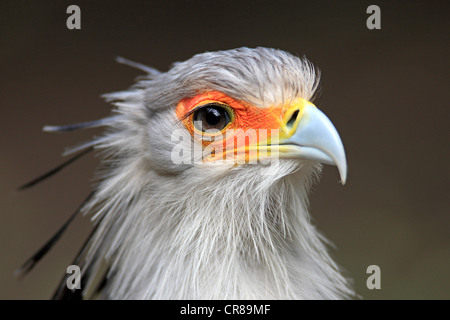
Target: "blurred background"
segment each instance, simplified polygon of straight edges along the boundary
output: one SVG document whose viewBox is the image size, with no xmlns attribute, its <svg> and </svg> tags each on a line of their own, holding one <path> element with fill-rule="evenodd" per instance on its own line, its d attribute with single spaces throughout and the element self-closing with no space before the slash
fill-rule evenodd
<svg viewBox="0 0 450 320">
<path fill-rule="evenodd" d="M 18 186 L 61 163 L 64 148 L 84 141 L 101 132 L 92 130 L 61 134 L 42 133 L 41 127 L 48 124 L 69 124 L 97 119 L 109 114 L 111 106 L 102 101 L 100 94 L 127 88 L 141 72 L 116 63 L 115 56 L 122 56 L 166 71 L 173 62 L 186 60 L 196 53 L 234 48 L 264 46 L 282 49 L 310 59 L 322 72 L 322 91 L 316 105 L 326 113 L 338 129 L 346 148 L 349 168 L 348 184 L 341 186 L 336 168 L 326 167 L 321 181 L 312 191 L 311 210 L 315 224 L 336 245 L 331 254 L 354 281 L 356 291 L 365 299 L 450 299 L 449 126 L 449 1 L 97 1 L 1 1 L 0 8 L 0 103 L 2 114 L 0 118 L 0 299 L 48 299 L 91 230 L 89 217 L 78 217 L 52 251 L 22 281 L 15 278 L 12 272 L 38 249 L 65 221 L 89 192 L 98 158 L 89 155 L 33 189 L 16 192 Z M 81 8 L 81 30 L 68 30 L 66 8 L 75 3 Z M 381 30 L 368 30 L 366 8 L 373 3 L 381 8 Z M 366 287 L 367 269 L 372 264 L 381 268 L 381 290 L 370 290 Z"/>
</svg>

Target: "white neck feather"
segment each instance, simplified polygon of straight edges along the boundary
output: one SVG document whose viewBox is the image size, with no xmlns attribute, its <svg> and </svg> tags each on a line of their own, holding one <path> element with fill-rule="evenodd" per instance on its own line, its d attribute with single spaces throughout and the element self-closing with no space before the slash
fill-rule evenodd
<svg viewBox="0 0 450 320">
<path fill-rule="evenodd" d="M 242 167 L 213 167 L 191 168 L 188 172 L 173 176 L 164 176 L 135 163 L 124 165 L 100 184 L 96 198 L 86 210 L 91 212 L 95 206 L 98 217 L 103 216 L 94 238 L 94 244 L 88 256 L 88 263 L 100 265 L 99 257 L 106 257 L 112 265 L 110 278 L 104 292 L 103 298 L 121 299 L 340 299 L 352 295 L 352 291 L 329 256 L 322 237 L 311 223 L 307 209 L 307 194 L 313 178 L 320 170 L 320 166 L 304 162 L 300 168 L 297 162 L 283 161 L 277 166 L 248 165 L 244 171 Z"/>
</svg>

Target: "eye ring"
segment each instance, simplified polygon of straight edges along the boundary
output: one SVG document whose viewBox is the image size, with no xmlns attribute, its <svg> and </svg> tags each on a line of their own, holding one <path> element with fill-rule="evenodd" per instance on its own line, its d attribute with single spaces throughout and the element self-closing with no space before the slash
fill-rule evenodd
<svg viewBox="0 0 450 320">
<path fill-rule="evenodd" d="M 232 108 L 225 104 L 219 103 L 213 102 L 215 103 L 208 103 L 195 108 L 192 112 L 192 116 L 191 121 L 193 122 L 193 126 L 195 130 L 203 134 L 207 131 L 212 130 L 223 132 L 229 125 L 234 119 L 234 113 Z"/>
</svg>

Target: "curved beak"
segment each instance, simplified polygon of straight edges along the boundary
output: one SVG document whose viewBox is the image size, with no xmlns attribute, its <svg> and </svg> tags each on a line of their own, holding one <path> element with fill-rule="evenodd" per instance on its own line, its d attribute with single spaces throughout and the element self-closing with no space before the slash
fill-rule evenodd
<svg viewBox="0 0 450 320">
<path fill-rule="evenodd" d="M 337 166 L 342 183 L 345 184 L 347 175 L 347 168 L 346 157 L 343 144 L 337 131 L 327 116 L 311 103 L 305 100 L 300 101 L 287 110 L 282 125 L 279 143 L 280 147 L 280 157 L 287 158 L 298 158 L 318 161 L 321 163 Z"/>
</svg>

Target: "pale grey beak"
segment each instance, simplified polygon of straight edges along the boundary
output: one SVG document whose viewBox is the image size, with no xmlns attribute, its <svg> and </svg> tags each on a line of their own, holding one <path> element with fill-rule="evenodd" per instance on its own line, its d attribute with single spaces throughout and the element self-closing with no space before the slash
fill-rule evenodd
<svg viewBox="0 0 450 320">
<path fill-rule="evenodd" d="M 337 131 L 327 116 L 311 103 L 306 102 L 301 110 L 300 119 L 295 122 L 293 130 L 295 130 L 289 137 L 280 141 L 280 146 L 290 147 L 284 153 L 283 157 L 287 157 L 299 158 L 319 161 L 321 163 L 337 166 L 341 178 L 342 184 L 345 184 L 347 176 L 347 168 L 346 157 L 343 144 Z"/>
</svg>

